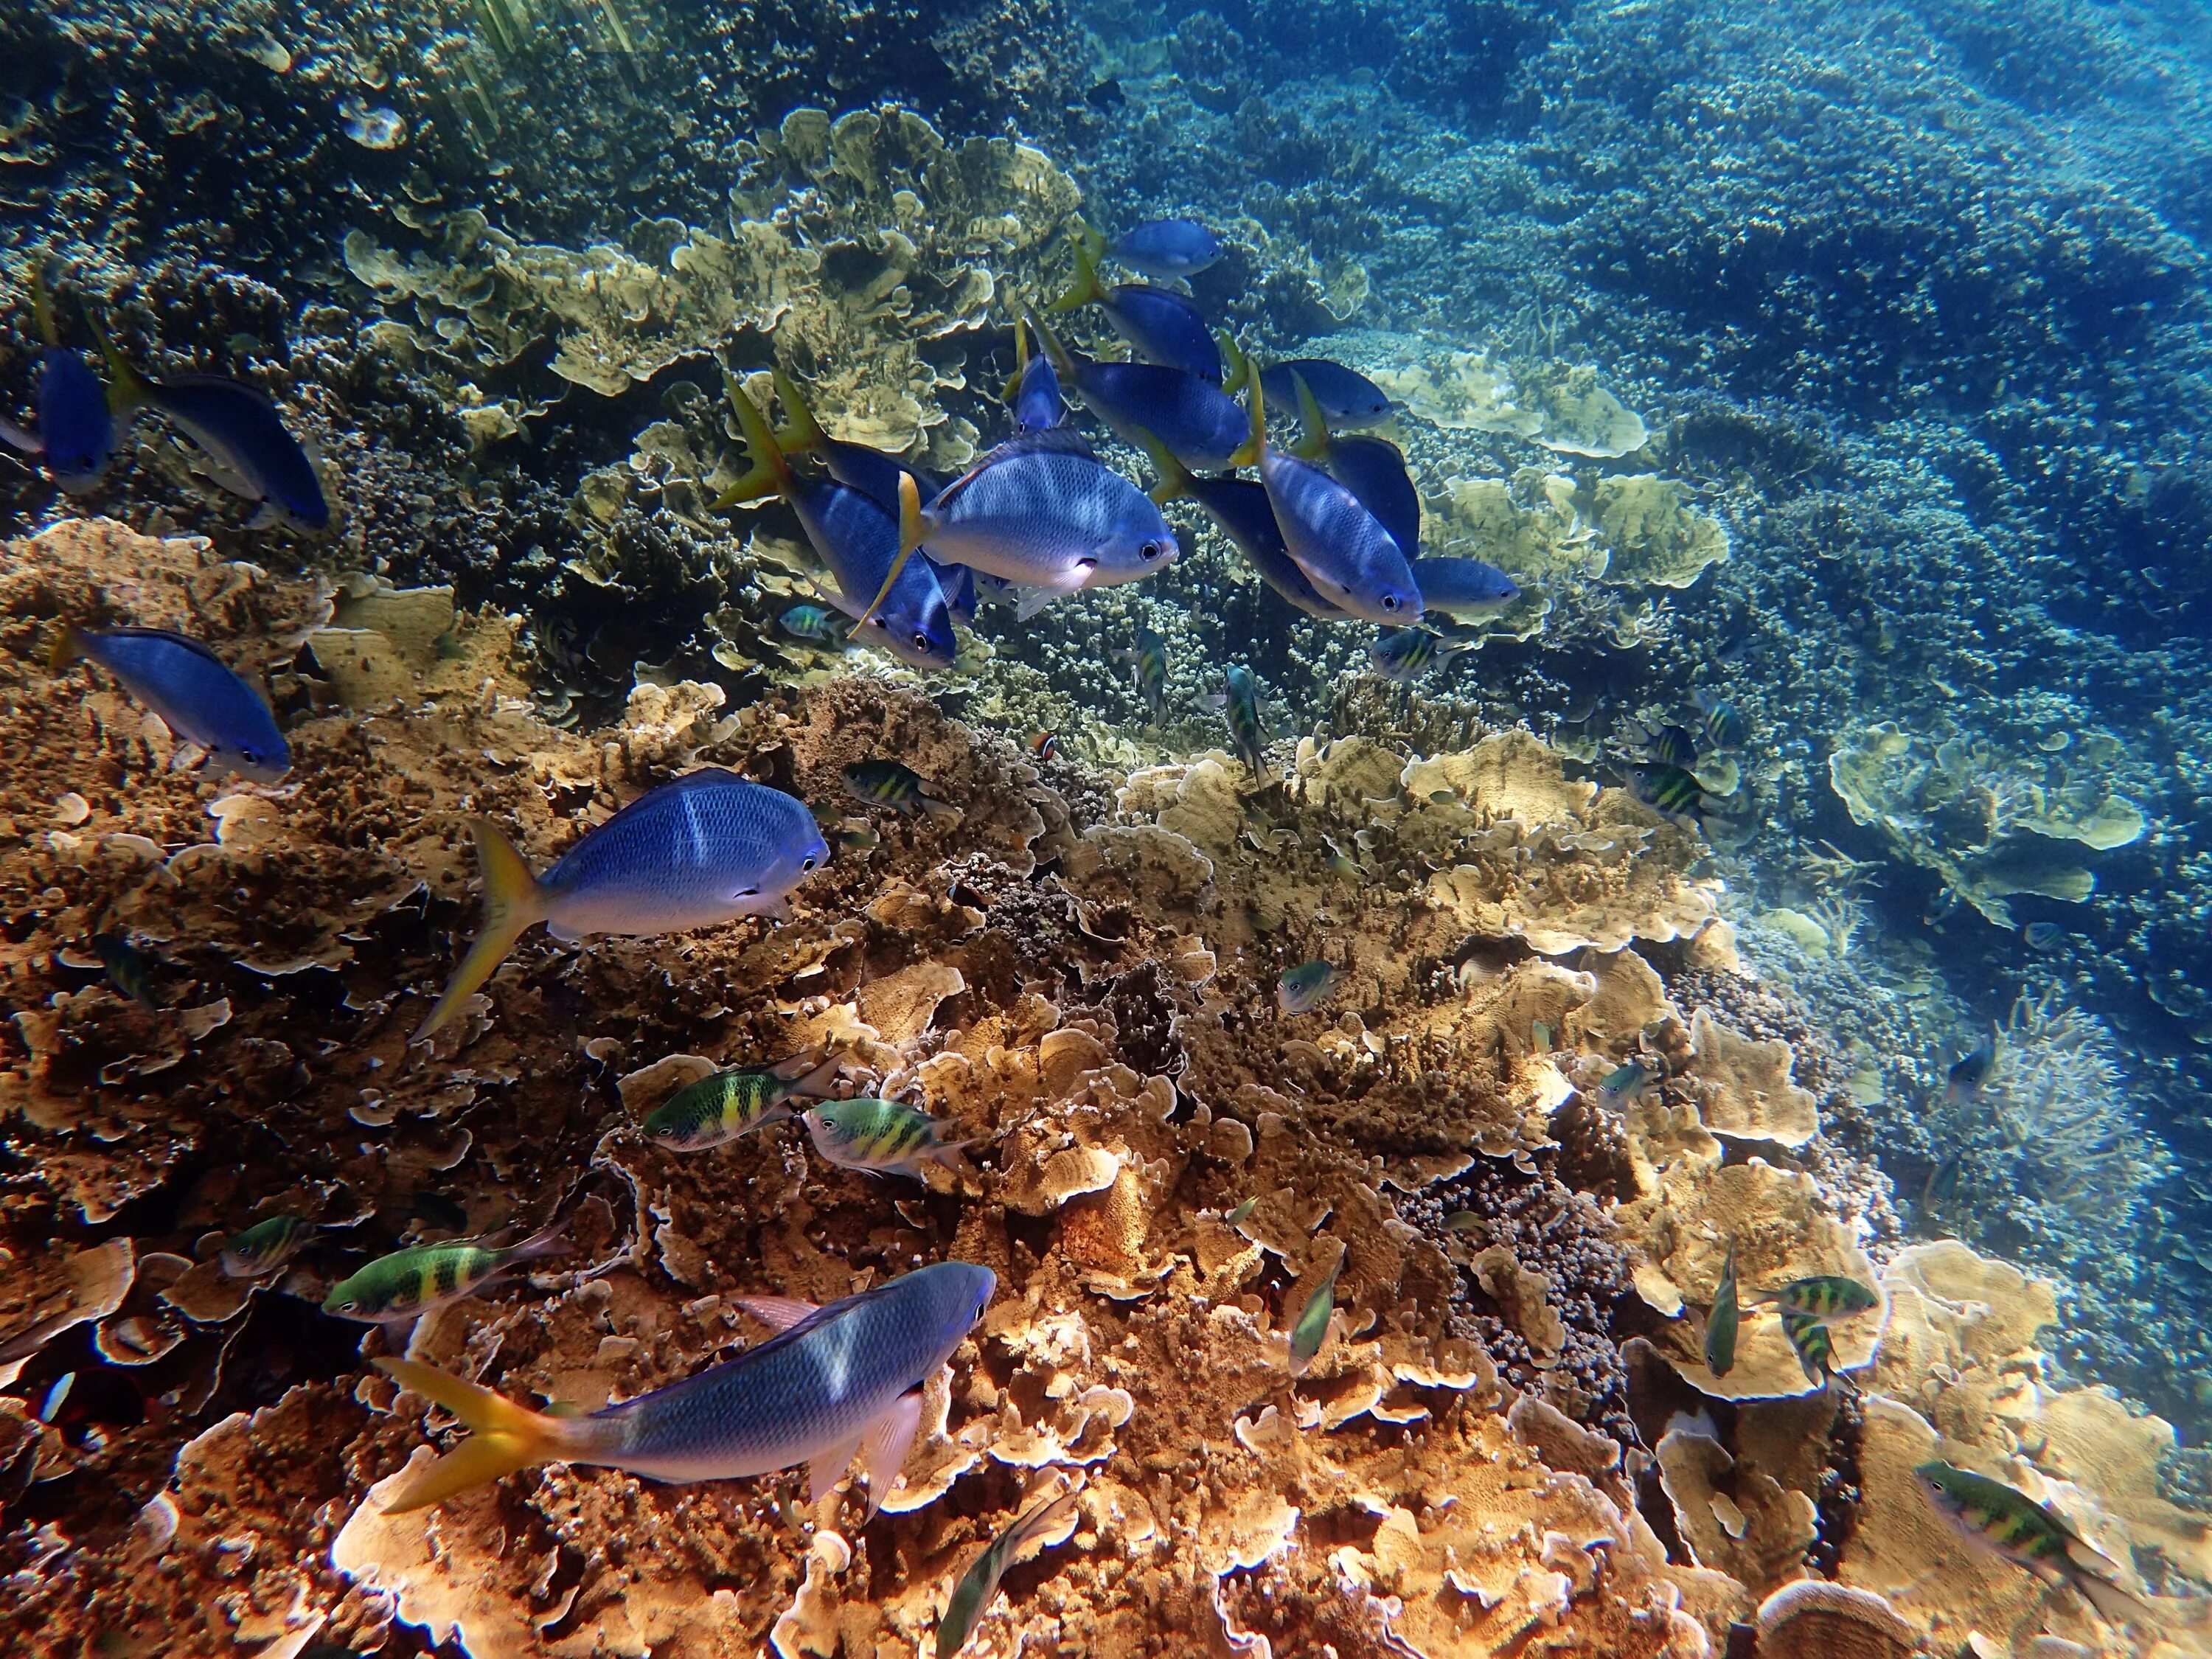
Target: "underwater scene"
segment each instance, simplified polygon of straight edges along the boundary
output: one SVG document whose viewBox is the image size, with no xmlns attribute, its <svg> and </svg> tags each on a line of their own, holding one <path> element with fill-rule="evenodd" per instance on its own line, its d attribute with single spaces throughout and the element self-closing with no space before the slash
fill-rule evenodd
<svg viewBox="0 0 2212 1659">
<path fill-rule="evenodd" d="M 2181 0 L 42 0 L 0 7 L 0 1648 L 59 1659 L 807 1656 L 2212 1659 L 2212 9 Z"/>
</svg>

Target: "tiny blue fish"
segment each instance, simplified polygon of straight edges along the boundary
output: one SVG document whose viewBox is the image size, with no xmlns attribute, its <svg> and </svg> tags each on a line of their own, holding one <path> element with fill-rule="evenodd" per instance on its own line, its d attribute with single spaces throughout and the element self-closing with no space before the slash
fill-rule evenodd
<svg viewBox="0 0 2212 1659">
<path fill-rule="evenodd" d="M 64 626 L 50 651 L 49 665 L 57 673 L 78 657 L 89 659 L 112 673 L 134 697 L 152 709 L 177 737 L 205 750 L 212 764 L 258 782 L 274 783 L 291 768 L 290 750 L 265 700 L 203 643 L 169 630 L 125 627 L 102 631 Z"/>
<path fill-rule="evenodd" d="M 152 962 L 124 935 L 113 933 L 94 934 L 93 943 L 109 982 L 118 991 L 149 1011 L 158 1011 L 161 1005 L 152 981 Z"/>
<path fill-rule="evenodd" d="M 1631 1059 L 1608 1073 L 1600 1083 L 1598 1092 L 1608 1106 L 1618 1110 L 1638 1097 L 1654 1074 L 1639 1059 Z"/>
<path fill-rule="evenodd" d="M 543 921 L 556 939 L 569 940 L 596 933 L 640 935 L 691 931 L 750 915 L 787 915 L 787 893 L 829 858 L 828 848 L 808 809 L 792 796 L 709 766 L 649 791 L 584 836 L 539 878 L 498 827 L 482 818 L 471 823 L 484 886 L 485 920 L 482 930 L 410 1042 L 423 1041 L 449 1022 L 465 999 L 485 981 L 527 929 Z"/>
<path fill-rule="evenodd" d="M 121 412 L 151 408 L 183 432 L 209 461 L 209 477 L 222 489 L 259 506 L 248 527 L 280 524 L 305 534 L 328 529 L 331 514 L 313 459 L 285 425 L 274 401 L 258 389 L 228 377 L 195 374 L 156 380 L 143 376 L 131 366 L 103 332 L 99 339 L 109 368 L 112 399 Z"/>
<path fill-rule="evenodd" d="M 902 559 L 896 519 L 863 489 L 832 481 L 810 482 L 792 472 L 780 441 L 742 388 L 732 387 L 730 397 L 755 465 L 717 501 L 718 507 L 775 495 L 789 502 L 815 551 L 833 575 L 838 606 L 857 619 L 851 638 L 882 648 L 918 669 L 939 669 L 953 663 L 958 648 L 949 606 L 929 562 Z M 911 474 L 893 467 L 890 489 L 917 489 Z M 872 593 L 882 602 L 861 610 Z"/>
<path fill-rule="evenodd" d="M 1474 621 L 1498 614 L 1519 597 L 1520 588 L 1504 571 L 1482 561 L 1465 557 L 1413 558 L 1409 567 L 1426 608 L 1460 620 Z"/>
<path fill-rule="evenodd" d="M 1948 1068 L 1946 1093 L 1947 1103 L 1954 1108 L 1970 1106 L 1978 1100 L 1995 1065 L 1996 1051 L 1994 1036 L 1985 1031 L 1974 1048 Z"/>
<path fill-rule="evenodd" d="M 1224 671 L 1225 690 L 1223 707 L 1235 750 L 1259 782 L 1266 782 L 1267 775 L 1264 755 L 1265 732 L 1256 677 L 1244 665 L 1232 664 Z"/>
<path fill-rule="evenodd" d="M 779 617 L 779 625 L 792 636 L 818 643 L 843 644 L 845 635 L 836 625 L 830 611 L 820 606 L 799 603 L 787 609 Z"/>
<path fill-rule="evenodd" d="M 1318 1006 L 1336 990 L 1342 976 L 1340 969 L 1324 960 L 1309 961 L 1284 973 L 1278 982 L 1277 1000 L 1282 1012 L 1300 1016 Z"/>
<path fill-rule="evenodd" d="M 1188 467 L 1217 471 L 1229 466 L 1245 437 L 1245 422 L 1237 404 L 1218 386 L 1183 369 L 1151 362 L 1112 362 L 1090 358 L 1073 350 L 1032 316 L 1031 324 L 1065 386 L 1125 441 L 1138 445 L 1140 433 L 1152 434 Z"/>
<path fill-rule="evenodd" d="M 1139 434 L 1160 480 L 1151 493 L 1162 504 L 1178 499 L 1193 499 L 1231 540 L 1273 592 L 1299 611 L 1321 620 L 1343 620 L 1348 614 L 1322 596 L 1289 554 L 1263 484 L 1234 477 L 1208 477 L 1194 475 L 1149 433 Z"/>
<path fill-rule="evenodd" d="M 675 1483 L 753 1476 L 809 1463 L 811 1502 L 829 1495 L 856 1449 L 863 1449 L 872 1513 L 898 1475 L 921 1419 L 923 1386 L 968 1336 L 996 1289 L 991 1269 L 952 1261 L 924 1267 L 821 1308 L 787 1297 L 733 1298 L 779 1332 L 768 1340 L 684 1380 L 580 1418 L 545 1416 L 479 1386 L 415 1361 L 382 1358 L 375 1362 L 405 1388 L 456 1413 L 474 1435 L 412 1478 L 385 1506 L 389 1513 L 420 1509 L 544 1461 L 617 1468 L 648 1479 Z"/>
<path fill-rule="evenodd" d="M 1276 450 L 1267 443 L 1262 398 L 1255 392 L 1249 398 L 1248 441 L 1236 456 L 1237 464 L 1258 465 L 1286 547 L 1322 596 L 1355 616 L 1388 626 L 1409 625 L 1420 618 L 1424 604 L 1403 551 L 1390 531 L 1367 509 L 1352 492 L 1316 465 Z"/>
<path fill-rule="evenodd" d="M 1108 241 L 1093 231 L 1085 237 L 1094 258 L 1103 252 L 1130 268 L 1158 280 L 1191 277 L 1209 269 L 1224 256 L 1218 239 L 1203 224 L 1185 217 L 1172 217 L 1144 223 Z"/>
<path fill-rule="evenodd" d="M 992 452 L 923 508 L 910 480 L 903 485 L 898 535 L 902 558 L 926 542 L 932 557 L 967 565 L 1031 591 L 1021 601 L 1024 618 L 1054 597 L 1088 586 L 1110 586 L 1149 577 L 1174 562 L 1180 550 L 1158 506 L 1126 478 L 1098 462 L 1079 434 L 1060 428 L 1016 438 Z M 884 592 L 901 570 L 895 564 Z"/>
<path fill-rule="evenodd" d="M 71 495 L 87 493 L 98 484 L 112 455 L 116 438 L 113 417 L 106 389 L 81 355 L 59 344 L 46 274 L 42 264 L 33 276 L 33 304 L 35 324 L 43 343 L 38 357 L 36 394 L 38 428 L 35 434 L 0 418 L 0 441 L 20 452 L 38 458 L 59 489 Z"/>
<path fill-rule="evenodd" d="M 1395 682 L 1405 684 L 1419 678 L 1434 664 L 1447 663 L 1454 657 L 1472 647 L 1465 641 L 1449 641 L 1425 629 L 1387 629 L 1370 648 L 1370 661 L 1377 672 Z"/>
<path fill-rule="evenodd" d="M 1014 326 L 1018 370 L 1006 389 L 1006 400 L 1012 408 L 1018 433 L 1025 434 L 1055 428 L 1066 422 L 1066 403 L 1056 370 L 1048 355 L 1030 352 L 1024 318 L 1017 315 Z"/>
<path fill-rule="evenodd" d="M 1076 252 L 1077 272 L 1068 289 L 1048 307 L 1055 313 L 1071 312 L 1086 304 L 1097 303 L 1114 328 L 1146 362 L 1178 368 L 1218 386 L 1223 376 L 1223 356 L 1203 313 L 1184 295 L 1146 284 L 1102 285 L 1089 251 L 1079 246 Z"/>
<path fill-rule="evenodd" d="M 1321 359 L 1298 359 L 1273 364 L 1260 377 L 1267 400 L 1286 415 L 1295 415 L 1299 410 L 1298 381 L 1303 379 L 1330 425 L 1340 428 L 1361 428 L 1383 422 L 1393 409 L 1389 396 L 1367 378 L 1340 364 Z"/>
</svg>

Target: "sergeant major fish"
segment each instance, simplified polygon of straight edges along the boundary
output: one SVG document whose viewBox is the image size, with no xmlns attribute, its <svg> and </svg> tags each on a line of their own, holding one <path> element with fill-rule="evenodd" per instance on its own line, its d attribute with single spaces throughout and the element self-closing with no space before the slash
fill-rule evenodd
<svg viewBox="0 0 2212 1659">
<path fill-rule="evenodd" d="M 1287 550 L 1323 597 L 1352 614 L 1384 625 L 1410 625 L 1422 615 L 1422 600 L 1402 550 L 1387 528 L 1343 485 L 1314 464 L 1275 450 L 1266 442 L 1263 401 L 1255 392 L 1249 399 L 1248 440 L 1235 459 L 1237 465 L 1257 465 Z"/>
<path fill-rule="evenodd" d="M 959 808 L 927 793 L 927 781 L 897 761 L 879 757 L 847 766 L 842 774 L 848 793 L 865 804 L 889 805 L 905 814 L 925 812 L 935 817 L 957 818 L 962 816 Z"/>
<path fill-rule="evenodd" d="M 934 1645 L 935 1659 L 953 1659 L 969 1642 L 995 1596 L 1005 1572 L 1030 1543 L 1042 1537 L 1074 1516 L 1081 1491 L 1079 1487 L 1036 1505 L 1019 1516 L 975 1559 L 957 1583 L 939 1620 Z"/>
<path fill-rule="evenodd" d="M 228 1237 L 220 1249 L 219 1261 L 224 1276 L 235 1279 L 256 1278 L 270 1272 L 283 1264 L 319 1231 L 315 1224 L 295 1215 L 280 1212 Z"/>
<path fill-rule="evenodd" d="M 33 276 L 33 303 L 35 325 L 43 344 L 38 352 L 36 390 L 37 428 L 35 433 L 0 418 L 0 442 L 39 459 L 58 488 L 70 496 L 87 493 L 98 485 L 112 456 L 116 434 L 107 392 L 81 354 L 59 344 L 43 262 L 40 262 Z"/>
<path fill-rule="evenodd" d="M 1755 1300 L 1774 1303 L 1784 1311 L 1824 1320 L 1850 1316 L 1873 1309 L 1880 1303 L 1878 1294 L 1870 1287 L 1843 1275 L 1822 1275 L 1797 1279 L 1775 1291 L 1755 1293 Z"/>
<path fill-rule="evenodd" d="M 193 374 L 155 380 L 139 374 L 105 335 L 95 329 L 108 367 L 112 401 L 119 413 L 152 408 L 184 433 L 208 461 L 208 476 L 223 489 L 258 505 L 249 528 L 279 524 L 306 534 L 327 530 L 331 515 L 313 459 L 285 425 L 273 400 L 257 388 L 224 376 Z"/>
<path fill-rule="evenodd" d="M 526 1262 L 566 1251 L 569 1247 L 556 1225 L 511 1247 L 493 1249 L 469 1243 L 447 1243 L 403 1249 L 373 1261 L 331 1287 L 323 1304 L 324 1311 L 334 1316 L 370 1322 L 410 1322 L 429 1310 L 473 1294 Z"/>
<path fill-rule="evenodd" d="M 1427 629 L 1410 628 L 1384 630 L 1370 648 L 1370 661 L 1377 672 L 1397 684 L 1407 684 L 1418 678 L 1432 665 L 1448 665 L 1453 658 L 1474 647 L 1465 641 L 1449 641 Z"/>
<path fill-rule="evenodd" d="M 1164 640 L 1151 629 L 1139 627 L 1135 647 L 1121 654 L 1133 665 L 1136 687 L 1144 699 L 1156 725 L 1162 723 L 1165 719 L 1168 666 L 1168 650 Z"/>
<path fill-rule="evenodd" d="M 1916 1467 L 1915 1473 L 1934 1505 L 1968 1540 L 1993 1551 L 2053 1586 L 2069 1585 L 2115 1626 L 2154 1617 L 2154 1610 L 2141 1599 L 2111 1581 L 2120 1567 L 2085 1541 L 2059 1516 L 2010 1485 L 1936 1459 Z"/>
<path fill-rule="evenodd" d="M 921 1181 L 924 1166 L 932 1161 L 957 1167 L 959 1153 L 975 1140 L 945 1140 L 943 1123 L 909 1106 L 864 1095 L 851 1099 L 824 1102 L 805 1113 L 805 1120 L 817 1152 L 831 1164 L 868 1174 L 897 1173 Z"/>
<path fill-rule="evenodd" d="M 152 709 L 178 738 L 204 749 L 215 769 L 232 770 L 256 782 L 275 783 L 291 768 L 291 752 L 264 698 L 201 642 L 170 630 L 129 627 L 98 631 L 64 626 L 51 647 L 48 666 L 57 673 L 78 657 L 89 659 L 112 673 L 132 696 Z"/>
<path fill-rule="evenodd" d="M 922 1389 L 963 1340 L 992 1297 L 996 1276 L 988 1267 L 955 1261 L 930 1265 L 823 1307 L 775 1297 L 734 1298 L 780 1330 L 770 1340 L 684 1380 L 582 1417 L 545 1416 L 479 1386 L 413 1361 L 386 1358 L 375 1362 L 407 1389 L 456 1413 L 475 1433 L 408 1481 L 384 1506 L 388 1513 L 420 1509 L 537 1463 L 556 1461 L 618 1468 L 649 1479 L 671 1482 L 749 1477 L 809 1463 L 811 1502 L 828 1495 L 857 1450 L 864 1453 L 872 1513 L 896 1480 L 920 1421 Z"/>
<path fill-rule="evenodd" d="M 540 878 L 497 827 L 481 817 L 471 823 L 483 880 L 485 915 L 483 928 L 410 1042 L 421 1042 L 441 1029 L 532 927 L 543 921 L 555 939 L 571 941 L 593 933 L 653 934 L 712 927 L 747 915 L 788 915 L 787 893 L 828 858 L 828 848 L 805 805 L 787 794 L 710 766 L 647 792 L 580 840 Z"/>
<path fill-rule="evenodd" d="M 833 1056 L 811 1066 L 805 1058 L 769 1067 L 724 1070 L 698 1079 L 678 1091 L 644 1120 L 641 1130 L 649 1139 L 672 1151 L 696 1152 L 719 1146 L 797 1114 L 788 1103 L 794 1097 L 823 1098 L 840 1072 L 841 1061 Z"/>
<path fill-rule="evenodd" d="M 799 604 L 789 607 L 779 616 L 779 623 L 786 632 L 795 637 L 822 644 L 842 645 L 845 636 L 835 625 L 830 612 L 818 605 Z"/>
</svg>

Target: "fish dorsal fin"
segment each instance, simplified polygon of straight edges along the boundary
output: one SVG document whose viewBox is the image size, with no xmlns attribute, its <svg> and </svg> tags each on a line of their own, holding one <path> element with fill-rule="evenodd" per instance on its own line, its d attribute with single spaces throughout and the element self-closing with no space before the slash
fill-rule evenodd
<svg viewBox="0 0 2212 1659">
<path fill-rule="evenodd" d="M 821 1311 L 818 1305 L 801 1299 L 778 1296 L 739 1296 L 732 1298 L 738 1306 L 779 1333 L 793 1328 Z"/>
<path fill-rule="evenodd" d="M 1266 453 L 1265 400 L 1259 375 L 1248 360 L 1240 358 L 1247 389 L 1249 431 L 1247 441 L 1230 457 L 1232 467 L 1256 466 L 1261 464 Z"/>
<path fill-rule="evenodd" d="M 210 646 L 200 641 L 169 629 L 133 626 L 118 626 L 87 635 L 92 638 L 139 638 L 167 641 L 228 672 L 234 672 Z"/>
</svg>

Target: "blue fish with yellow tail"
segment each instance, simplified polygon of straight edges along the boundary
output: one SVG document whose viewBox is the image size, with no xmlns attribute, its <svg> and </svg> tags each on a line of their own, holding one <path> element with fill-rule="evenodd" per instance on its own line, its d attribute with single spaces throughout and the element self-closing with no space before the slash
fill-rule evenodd
<svg viewBox="0 0 2212 1659">
<path fill-rule="evenodd" d="M 1012 407 L 1018 433 L 1027 434 L 1052 429 L 1064 423 L 1066 413 L 1065 399 L 1056 371 L 1047 355 L 1030 352 L 1024 319 L 1018 313 L 1014 325 L 1017 369 L 1006 390 L 1005 399 Z"/>
<path fill-rule="evenodd" d="M 1142 579 L 1168 567 L 1180 550 L 1157 505 L 1132 483 L 1097 461 L 1080 434 L 1063 427 L 1012 439 L 989 453 L 925 507 L 910 480 L 902 483 L 899 532 L 902 559 L 927 542 L 930 556 L 1026 588 L 1019 613 L 1024 618 L 1054 598 L 1087 586 L 1106 586 Z M 895 565 L 877 602 L 888 594 L 900 568 Z"/>
<path fill-rule="evenodd" d="M 1207 477 L 1193 474 L 1152 434 L 1139 434 L 1159 480 L 1150 494 L 1162 504 L 1182 498 L 1194 501 L 1245 557 L 1268 587 L 1296 609 L 1321 620 L 1346 620 L 1348 614 L 1322 596 L 1289 555 L 1263 484 L 1231 477 Z"/>
<path fill-rule="evenodd" d="M 1299 397 L 1297 406 L 1302 434 L 1292 453 L 1318 465 L 1346 487 L 1390 533 L 1408 562 L 1419 557 L 1422 507 L 1401 451 L 1386 439 L 1367 435 L 1333 434 L 1328 420 L 1309 385 Z"/>
<path fill-rule="evenodd" d="M 798 386 L 782 369 L 772 369 L 772 382 L 786 414 L 786 424 L 775 432 L 776 444 L 785 455 L 804 454 L 820 458 L 836 483 L 862 492 L 895 519 L 897 509 L 897 480 L 902 474 L 914 477 L 924 503 L 933 499 L 942 483 L 896 456 L 857 442 L 830 437 L 820 426 Z M 732 404 L 746 400 L 744 391 L 732 380 L 727 392 Z"/>
<path fill-rule="evenodd" d="M 1224 256 L 1219 239 L 1207 227 L 1192 219 L 1178 216 L 1148 222 L 1110 240 L 1085 226 L 1083 243 L 1092 259 L 1107 255 L 1132 269 L 1158 280 L 1191 277 L 1209 269 Z"/>
<path fill-rule="evenodd" d="M 74 495 L 88 492 L 99 483 L 112 457 L 117 436 L 107 392 L 82 355 L 59 343 L 46 271 L 40 264 L 33 276 L 33 303 L 35 325 L 43 343 L 38 356 L 36 394 L 38 426 L 35 434 L 0 418 L 0 442 L 39 459 L 61 491 Z"/>
<path fill-rule="evenodd" d="M 1030 320 L 1064 386 L 1127 442 L 1138 443 L 1140 431 L 1153 434 L 1188 466 L 1210 471 L 1227 468 L 1244 438 L 1245 422 L 1235 401 L 1213 383 L 1181 368 L 1150 362 L 1114 362 L 1092 359 L 1073 351 L 1033 315 Z"/>
<path fill-rule="evenodd" d="M 1391 416 L 1393 406 L 1388 394 L 1359 373 L 1325 359 L 1297 359 L 1274 364 L 1261 374 L 1261 385 L 1267 401 L 1284 415 L 1296 416 L 1299 407 L 1298 381 L 1304 380 L 1332 427 L 1361 428 L 1381 423 Z M 1232 366 L 1230 381 L 1237 378 Z"/>
<path fill-rule="evenodd" d="M 383 1358 L 375 1362 L 407 1389 L 455 1413 L 474 1433 L 407 1481 L 384 1506 L 391 1513 L 421 1509 L 538 1463 L 557 1462 L 618 1468 L 648 1479 L 673 1483 L 757 1476 L 808 1463 L 811 1499 L 828 1495 L 856 1452 L 863 1453 L 872 1514 L 898 1475 L 919 1424 L 923 1387 L 968 1335 L 993 1296 L 996 1278 L 989 1267 L 956 1261 L 932 1265 L 822 1307 L 779 1297 L 733 1298 L 779 1332 L 766 1341 L 690 1377 L 580 1418 L 542 1414 L 483 1387 L 414 1361 Z"/>
<path fill-rule="evenodd" d="M 486 894 L 483 928 L 410 1041 L 423 1041 L 450 1021 L 464 1000 L 483 983 L 530 927 L 544 921 L 556 939 L 569 940 L 596 933 L 653 934 L 708 927 L 745 916 L 788 915 L 787 894 L 830 857 L 827 846 L 807 808 L 794 798 L 720 768 L 702 768 L 645 793 L 579 841 L 540 878 L 497 827 L 483 818 L 472 823 Z"/>
<path fill-rule="evenodd" d="M 185 434 L 208 461 L 207 475 L 223 489 L 258 505 L 249 528 L 280 524 L 304 534 L 328 529 L 331 514 L 313 459 L 286 426 L 273 400 L 258 389 L 228 377 L 194 374 L 152 380 L 132 368 L 105 333 L 94 328 L 109 369 L 111 400 L 119 413 L 152 408 Z"/>
<path fill-rule="evenodd" d="M 1048 308 L 1056 313 L 1072 312 L 1088 303 L 1097 303 L 1115 331 L 1146 362 L 1178 368 L 1218 386 L 1223 376 L 1223 356 L 1202 312 L 1186 296 L 1147 284 L 1127 284 L 1109 288 L 1102 284 L 1089 250 L 1079 246 L 1076 253 L 1076 274 L 1069 287 Z"/>
<path fill-rule="evenodd" d="M 1390 531 L 1348 489 L 1316 465 L 1275 449 L 1266 441 L 1264 401 L 1255 391 L 1249 397 L 1248 441 L 1236 455 L 1237 465 L 1257 465 L 1289 554 L 1323 597 L 1353 615 L 1388 626 L 1408 626 L 1421 617 L 1424 603 L 1404 553 Z"/>
<path fill-rule="evenodd" d="M 153 710 L 178 738 L 205 750 L 211 764 L 261 783 L 274 783 L 291 768 L 291 753 L 265 699 L 202 642 L 169 630 L 127 627 L 105 630 L 64 627 L 49 651 L 49 667 L 58 673 L 77 658 L 93 661 L 112 675 L 131 695 Z"/>
<path fill-rule="evenodd" d="M 949 605 L 929 561 L 901 561 L 896 520 L 864 489 L 833 481 L 810 482 L 792 472 L 781 442 L 743 389 L 732 386 L 729 397 L 753 459 L 752 469 L 717 498 L 717 508 L 775 495 L 790 504 L 815 551 L 833 575 L 838 607 L 857 619 L 851 638 L 859 643 L 877 646 L 918 669 L 942 669 L 955 661 L 958 648 Z M 915 488 L 914 476 L 870 450 L 889 470 L 888 487 L 895 495 L 901 485 Z M 863 612 L 867 598 L 881 590 L 884 602 Z"/>
<path fill-rule="evenodd" d="M 1410 570 L 1422 596 L 1425 610 L 1440 612 L 1458 620 L 1473 621 L 1498 614 L 1519 597 L 1520 588 L 1505 572 L 1480 560 L 1461 557 L 1411 558 Z"/>
</svg>

